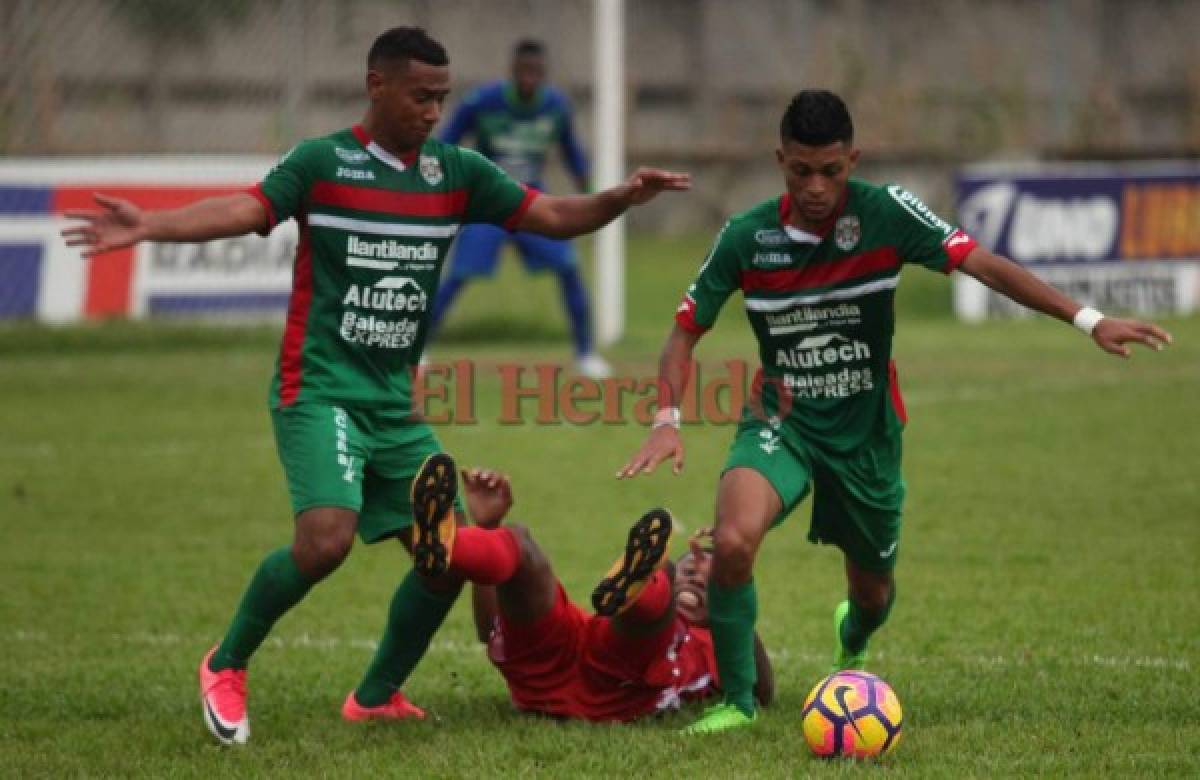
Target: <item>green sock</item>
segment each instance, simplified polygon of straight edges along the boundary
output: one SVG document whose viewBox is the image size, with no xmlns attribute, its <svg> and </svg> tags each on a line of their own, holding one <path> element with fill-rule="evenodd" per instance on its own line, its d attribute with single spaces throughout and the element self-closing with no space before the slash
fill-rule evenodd
<svg viewBox="0 0 1200 780">
<path fill-rule="evenodd" d="M 277 620 L 306 595 L 314 583 L 297 568 L 289 547 L 282 547 L 268 554 L 262 561 L 243 596 L 229 629 L 210 661 L 210 670 L 215 671 L 230 668 L 244 669 L 250 658 L 262 643 Z"/>
<path fill-rule="evenodd" d="M 363 680 L 356 690 L 355 697 L 361 706 L 374 707 L 386 703 L 403 684 L 426 651 L 433 637 L 457 598 L 459 591 L 444 594 L 429 591 L 415 571 L 410 571 L 395 592 L 389 609 L 388 620 L 383 637 Z"/>
<path fill-rule="evenodd" d="M 754 658 L 754 627 L 757 615 L 757 599 L 754 581 L 730 588 L 722 587 L 710 578 L 708 587 L 709 617 L 721 686 L 727 703 L 733 704 L 750 717 L 756 712 L 753 691 L 757 676 Z"/>
<path fill-rule="evenodd" d="M 868 612 L 860 608 L 853 599 L 849 599 L 849 609 L 841 625 L 840 630 L 841 641 L 848 652 L 856 655 L 863 652 L 871 635 L 884 624 L 893 606 L 896 596 L 896 588 L 893 584 L 887 604 L 882 611 L 875 613 Z"/>
</svg>

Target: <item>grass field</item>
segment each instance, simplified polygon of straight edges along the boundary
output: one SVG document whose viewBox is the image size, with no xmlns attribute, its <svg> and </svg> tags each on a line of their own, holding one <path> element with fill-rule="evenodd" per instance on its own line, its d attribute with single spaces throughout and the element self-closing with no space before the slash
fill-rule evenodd
<svg viewBox="0 0 1200 780">
<path fill-rule="evenodd" d="M 897 355 L 911 419 L 905 441 L 909 494 L 893 618 L 874 643 L 873 669 L 893 684 L 905 707 L 905 741 L 884 768 L 811 760 L 798 729 L 801 700 L 830 661 L 830 614 L 843 589 L 839 555 L 806 543 L 807 507 L 769 537 L 758 563 L 761 633 L 775 660 L 779 700 L 754 729 L 704 741 L 676 736 L 696 710 L 627 727 L 562 724 L 516 714 L 471 632 L 468 602 L 459 604 L 405 690 L 433 714 L 428 722 L 358 727 L 341 723 L 337 709 L 370 658 L 393 587 L 407 564 L 397 544 L 358 548 L 342 569 L 283 620 L 251 669 L 253 740 L 245 749 L 220 749 L 203 730 L 194 667 L 223 629 L 254 565 L 291 534 L 286 495 L 270 434 L 264 395 L 278 336 L 274 329 L 108 326 L 57 330 L 0 328 L 0 636 L 8 650 L 0 698 L 0 773 L 11 775 L 546 777 L 607 776 L 777 777 L 888 774 L 894 776 L 1196 776 L 1200 763 L 1200 319 L 1166 321 L 1177 337 L 1173 349 L 1124 362 L 1105 356 L 1072 329 L 1044 320 L 965 327 L 949 317 L 946 280 L 912 269 L 901 284 Z M 611 475 L 645 435 L 638 426 L 500 426 L 494 375 L 479 370 L 477 426 L 445 426 L 438 435 L 463 464 L 493 464 L 512 473 L 518 498 L 514 516 L 533 528 L 570 592 L 582 599 L 620 546 L 627 523 L 648 505 L 667 504 L 689 529 L 711 520 L 715 478 L 733 429 L 716 425 L 686 430 L 688 470 L 619 485 Z M 528 280 L 510 269 L 495 283 L 469 290 L 434 357 L 530 361 L 566 358 L 565 328 L 550 279 Z M 622 372 L 650 373 L 676 299 L 697 264 L 703 241 L 638 241 L 630 261 L 629 337 L 610 354 Z M 752 352 L 736 300 L 699 353 L 708 363 Z"/>
</svg>

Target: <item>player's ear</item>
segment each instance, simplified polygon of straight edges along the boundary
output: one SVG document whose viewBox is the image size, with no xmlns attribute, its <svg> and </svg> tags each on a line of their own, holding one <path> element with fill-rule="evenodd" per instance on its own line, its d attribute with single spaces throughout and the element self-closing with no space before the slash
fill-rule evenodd
<svg viewBox="0 0 1200 780">
<path fill-rule="evenodd" d="M 777 147 L 775 151 L 775 157 L 778 165 L 782 168 L 784 165 L 784 156 L 782 148 Z"/>
<path fill-rule="evenodd" d="M 853 170 L 856 166 L 859 160 L 860 155 L 860 151 L 857 147 L 852 147 L 848 155 L 849 169 Z"/>
<path fill-rule="evenodd" d="M 369 97 L 373 99 L 377 97 L 378 92 L 382 89 L 384 81 L 383 75 L 377 70 L 373 69 L 369 69 L 366 74 L 365 80 L 367 93 Z"/>
</svg>

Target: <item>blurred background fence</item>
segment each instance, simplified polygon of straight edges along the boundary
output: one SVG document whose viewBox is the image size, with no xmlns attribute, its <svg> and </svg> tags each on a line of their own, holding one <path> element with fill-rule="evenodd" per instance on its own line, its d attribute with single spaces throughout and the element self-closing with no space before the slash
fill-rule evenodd
<svg viewBox="0 0 1200 780">
<path fill-rule="evenodd" d="M 1099 305 L 1107 301 L 1138 310 L 1189 311 L 1200 298 L 1200 269 L 1181 273 L 1200 253 L 1200 0 L 626 0 L 627 144 L 629 164 L 653 163 L 691 171 L 697 186 L 687 197 L 662 198 L 630 216 L 633 229 L 680 234 L 710 231 L 729 215 L 782 189 L 773 159 L 779 117 L 790 95 L 802 87 L 829 87 L 845 96 L 855 117 L 864 177 L 906 185 L 945 215 L 959 214 L 968 230 L 988 234 L 1021 263 L 1098 264 L 1091 275 L 1066 272 Z M 178 252 L 148 246 L 96 259 L 81 281 L 76 258 L 57 237 L 61 211 L 87 203 L 95 186 L 122 187 L 149 206 L 251 182 L 297 140 L 348 126 L 363 115 L 365 52 L 380 31 L 403 23 L 424 26 L 449 49 L 455 101 L 471 87 L 506 75 L 514 41 L 536 36 L 549 46 L 550 78 L 576 102 L 578 132 L 592 149 L 593 7 L 591 0 L 0 0 L 0 319 L 37 315 L 46 320 L 153 314 L 165 305 L 189 307 L 192 293 L 211 294 L 205 305 L 281 307 L 288 288 L 287 235 L 270 244 L 251 237 Z M 1150 159 L 1175 162 L 1134 173 L 1107 165 L 1097 178 L 1075 182 L 1076 170 L 1041 176 L 1055 160 L 1128 164 Z M 570 190 L 560 166 L 550 166 L 551 189 Z M 997 307 L 966 287 L 978 316 Z M 991 163 L 986 175 L 962 174 L 967 163 Z"/>
<path fill-rule="evenodd" d="M 966 160 L 1196 156 L 1200 141 L 1200 4 L 1192 0 L 941 0 L 918 3 L 912 0 L 631 0 L 627 4 L 628 144 L 631 160 L 686 166 L 698 173 L 700 200 L 669 205 L 646 216 L 660 226 L 687 228 L 709 225 L 736 206 L 778 187 L 769 178 L 777 119 L 790 93 L 815 84 L 836 89 L 852 104 L 870 173 L 897 170 L 937 205 L 949 204 L 952 169 Z M 187 153 L 277 153 L 303 137 L 344 127 L 361 113 L 364 52 L 377 32 L 398 24 L 422 24 L 450 50 L 456 92 L 504 74 L 511 45 L 521 36 L 541 37 L 550 46 L 552 78 L 576 100 L 584 139 L 591 134 L 592 18 L 589 0 L 3 0 L 0 4 L 0 153 L 7 155 Z"/>
</svg>

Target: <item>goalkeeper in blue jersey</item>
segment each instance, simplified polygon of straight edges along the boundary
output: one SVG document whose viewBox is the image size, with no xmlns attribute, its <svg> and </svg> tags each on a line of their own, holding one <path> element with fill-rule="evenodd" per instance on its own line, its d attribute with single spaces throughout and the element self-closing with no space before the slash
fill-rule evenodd
<svg viewBox="0 0 1200 780">
<path fill-rule="evenodd" d="M 560 146 L 565 163 L 581 192 L 587 190 L 588 163 L 573 130 L 571 105 L 564 93 L 545 83 L 546 65 L 545 46 L 536 40 L 523 40 L 514 47 L 511 78 L 487 84 L 471 92 L 458 107 L 441 134 L 442 141 L 460 145 L 467 136 L 473 136 L 476 148 L 518 181 L 544 191 L 543 171 L 548 150 L 555 145 Z M 611 373 L 607 362 L 594 351 L 588 299 L 579 271 L 576 255 L 572 243 L 526 232 L 511 233 L 493 225 L 471 224 L 460 232 L 448 271 L 435 298 L 432 324 L 435 331 L 453 302 L 471 277 L 492 275 L 504 244 L 511 240 L 519 250 L 525 266 L 529 271 L 552 270 L 558 277 L 564 301 L 570 320 L 579 374 L 600 379 Z"/>
</svg>

